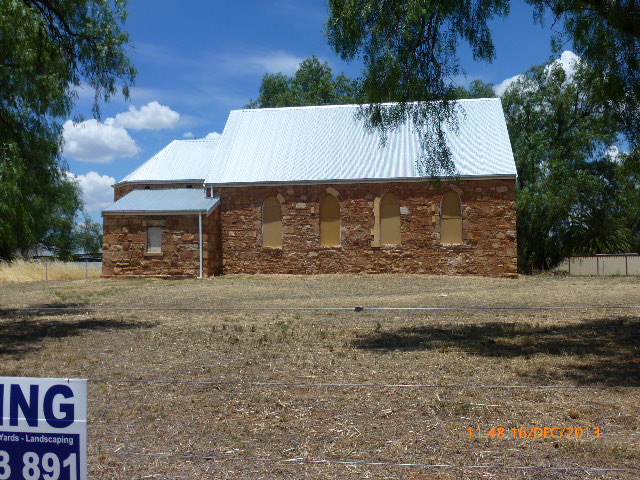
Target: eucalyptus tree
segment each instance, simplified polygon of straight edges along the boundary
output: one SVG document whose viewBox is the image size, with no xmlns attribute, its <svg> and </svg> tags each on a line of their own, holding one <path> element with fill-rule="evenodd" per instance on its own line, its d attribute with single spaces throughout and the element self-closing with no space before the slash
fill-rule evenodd
<svg viewBox="0 0 640 480">
<path fill-rule="evenodd" d="M 126 0 L 3 0 L 0 18 L 0 258 L 10 258 L 18 248 L 26 249 L 37 240 L 47 219 L 57 211 L 60 189 L 69 189 L 65 163 L 61 160 L 62 140 L 61 121 L 70 116 L 80 88 L 94 91 L 93 114 L 99 118 L 100 103 L 116 95 L 119 84 L 126 99 L 136 72 L 126 54 L 129 38 L 123 27 L 127 15 Z"/>
<path fill-rule="evenodd" d="M 259 108 L 340 104 L 356 103 L 359 99 L 359 82 L 341 74 L 336 77 L 327 62 L 321 62 L 315 55 L 301 62 L 295 74 L 291 77 L 283 73 L 265 74 L 262 80 L 258 98 L 250 102 L 246 108 Z"/>
<path fill-rule="evenodd" d="M 417 125 L 423 141 L 423 155 L 419 161 L 431 172 L 450 172 L 453 167 L 444 138 L 445 125 L 455 129 L 455 85 L 452 79 L 462 71 L 456 52 L 462 43 L 468 44 L 475 60 L 491 62 L 496 55 L 489 20 L 509 15 L 510 4 L 509 0 L 329 0 L 328 42 L 344 60 L 350 61 L 358 57 L 363 61 L 363 103 L 369 104 L 361 110 L 367 126 L 385 132 L 408 120 Z M 549 12 L 562 29 L 554 38 L 555 47 L 571 41 L 575 52 L 585 60 L 597 74 L 607 81 L 606 93 L 612 110 L 621 117 L 628 142 L 637 143 L 640 131 L 639 106 L 640 90 L 640 7 L 636 0 L 526 0 L 533 8 L 532 21 L 543 22 L 545 12 Z M 399 103 L 392 106 L 383 104 L 391 101 Z"/>
<path fill-rule="evenodd" d="M 621 169 L 620 159 L 610 157 L 610 146 L 622 140 L 621 132 L 623 127 L 616 112 L 611 110 L 606 90 L 608 83 L 607 78 L 584 62 L 575 63 L 571 69 L 556 61 L 533 67 L 512 84 L 501 97 L 518 172 L 517 198 L 519 266 L 524 271 L 551 268 L 567 255 L 577 254 L 614 253 L 627 250 L 631 245 L 632 229 L 626 218 L 623 196 L 633 192 L 629 178 Z"/>
</svg>

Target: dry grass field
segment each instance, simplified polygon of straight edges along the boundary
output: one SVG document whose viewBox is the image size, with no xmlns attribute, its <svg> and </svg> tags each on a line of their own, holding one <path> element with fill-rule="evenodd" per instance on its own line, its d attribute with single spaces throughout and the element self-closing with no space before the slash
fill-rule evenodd
<svg viewBox="0 0 640 480">
<path fill-rule="evenodd" d="M 640 278 L 522 277 L 518 280 L 394 275 L 318 276 L 235 276 L 183 281 L 123 280 L 55 281 L 0 285 L 0 376 L 89 377 L 89 472 L 92 479 L 350 479 L 373 478 L 424 479 L 638 479 L 640 471 L 597 471 L 606 468 L 638 469 L 640 465 L 640 390 L 615 387 L 640 385 Z M 401 310 L 397 307 L 576 306 L 572 309 Z M 539 435 L 537 428 L 566 428 L 564 435 L 580 433 L 583 438 L 520 438 L 520 427 Z M 477 385 L 578 386 L 587 388 L 481 388 Z M 21 310 L 30 306 L 74 306 L 75 310 Z M 545 467 L 540 469 L 476 468 L 476 466 Z M 492 428 L 504 428 L 504 438 L 488 436 Z M 356 463 L 306 463 L 302 460 L 352 461 Z M 453 467 L 426 467 L 418 464 L 457 465 Z M 414 464 L 410 465 L 375 465 L 371 462 Z M 401 387 L 426 383 L 438 387 Z M 200 310 L 196 308 L 234 308 L 230 310 Z M 587 305 L 620 307 L 591 309 Z M 178 383 L 148 383 L 149 379 Z"/>
<path fill-rule="evenodd" d="M 94 263 L 82 264 L 73 262 L 51 261 L 45 262 L 44 260 L 34 261 L 18 259 L 11 262 L 0 261 L 0 283 L 8 282 L 19 283 L 46 280 L 68 280 L 90 278 L 99 278 L 101 273 L 101 266 Z"/>
</svg>

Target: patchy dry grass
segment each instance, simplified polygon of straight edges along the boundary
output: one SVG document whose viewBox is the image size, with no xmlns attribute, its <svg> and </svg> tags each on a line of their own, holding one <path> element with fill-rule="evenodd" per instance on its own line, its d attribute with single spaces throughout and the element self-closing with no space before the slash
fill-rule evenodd
<svg viewBox="0 0 640 480">
<path fill-rule="evenodd" d="M 422 311 L 416 310 L 370 310 L 365 307 L 532 305 L 639 305 L 640 280 L 631 278 L 524 277 L 517 280 L 400 276 L 234 276 L 196 281 L 75 281 L 0 285 L 0 375 L 80 377 L 100 380 L 90 383 L 90 473 L 92 478 L 310 478 L 509 479 L 638 478 L 638 473 L 613 472 L 488 470 L 260 462 L 119 456 L 130 452 L 224 457 L 295 458 L 440 464 L 636 468 L 640 463 L 640 391 L 617 389 L 534 389 L 426 388 L 311 386 L 325 383 L 476 385 L 555 385 L 640 386 L 640 309 Z M 364 312 L 348 310 L 190 310 L 82 310 L 83 306 L 117 307 L 350 307 L 365 305 Z M 590 438 L 536 439 L 513 438 L 512 428 L 590 427 Z M 505 427 L 507 438 L 470 437 L 467 428 Z M 232 382 L 220 385 L 184 383 L 161 384 L 123 382 L 137 379 Z M 23 311 L 14 307 L 78 305 L 75 311 Z M 249 385 L 245 382 L 295 383 L 304 385 Z M 601 438 L 591 438 L 596 427 L 601 429 Z"/>
<path fill-rule="evenodd" d="M 51 261 L 45 263 L 45 261 L 29 261 L 18 259 L 11 262 L 6 262 L 0 261 L 0 283 L 8 282 L 17 283 L 42 281 L 48 278 L 50 280 L 64 280 L 83 279 L 87 276 L 90 278 L 99 278 L 101 274 L 101 267 L 93 264 L 87 264 L 87 269 L 85 272 L 85 265 L 73 262 Z"/>
</svg>

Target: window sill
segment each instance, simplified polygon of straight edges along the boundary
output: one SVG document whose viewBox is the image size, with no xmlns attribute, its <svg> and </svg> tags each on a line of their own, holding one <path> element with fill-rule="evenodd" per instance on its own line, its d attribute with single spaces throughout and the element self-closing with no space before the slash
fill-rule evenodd
<svg viewBox="0 0 640 480">
<path fill-rule="evenodd" d="M 164 253 L 162 252 L 145 252 L 144 255 L 144 257 L 163 257 Z"/>
<path fill-rule="evenodd" d="M 400 250 L 404 247 L 403 246 L 402 244 L 384 244 L 380 245 L 372 245 L 372 248 L 378 250 Z"/>
</svg>

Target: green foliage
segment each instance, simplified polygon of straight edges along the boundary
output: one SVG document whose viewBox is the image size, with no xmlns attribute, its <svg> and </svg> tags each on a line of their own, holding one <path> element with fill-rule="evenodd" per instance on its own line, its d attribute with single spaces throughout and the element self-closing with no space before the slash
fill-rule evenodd
<svg viewBox="0 0 640 480">
<path fill-rule="evenodd" d="M 620 206 L 624 213 L 624 220 L 625 226 L 630 230 L 630 246 L 629 251 L 633 252 L 640 253 L 640 148 L 636 148 L 628 154 L 623 155 L 617 172 L 619 189 L 617 196 Z"/>
<path fill-rule="evenodd" d="M 457 126 L 454 116 L 456 89 L 449 80 L 462 72 L 455 51 L 462 40 L 471 46 L 474 59 L 485 61 L 493 59 L 495 51 L 488 22 L 493 17 L 507 15 L 509 8 L 508 0 L 482 0 L 470 2 L 419 0 L 329 0 L 330 15 L 327 25 L 329 43 L 344 60 L 350 61 L 359 55 L 364 62 L 363 87 L 364 102 L 370 104 L 362 107 L 361 114 L 368 128 L 380 131 L 384 138 L 387 132 L 407 121 L 412 121 L 421 139 L 422 154 L 418 160 L 419 167 L 426 174 L 453 174 L 454 168 L 444 134 L 445 124 L 455 130 Z M 384 102 L 398 102 L 392 106 Z"/>
<path fill-rule="evenodd" d="M 495 51 L 488 22 L 494 18 L 507 16 L 510 4 L 509 0 L 474 0 L 463 2 L 443 0 L 329 0 L 328 42 L 343 59 L 349 61 L 359 56 L 364 61 L 363 86 L 364 101 L 370 104 L 361 111 L 368 125 L 384 133 L 411 119 L 416 124 L 423 142 L 423 154 L 420 160 L 426 171 L 437 172 L 439 167 L 450 173 L 452 165 L 444 139 L 443 125 L 454 127 L 452 99 L 461 97 L 450 79 L 462 72 L 455 52 L 461 42 L 470 45 L 475 61 L 492 61 Z M 574 50 L 590 64 L 595 75 L 606 81 L 607 87 L 599 91 L 609 100 L 609 111 L 616 113 L 621 120 L 620 129 L 630 144 L 636 144 L 640 133 L 640 15 L 636 0 L 609 2 L 602 0 L 526 0 L 533 6 L 537 20 L 541 22 L 546 10 L 550 10 L 564 29 L 555 39 L 556 47 L 572 42 Z M 399 102 L 397 106 L 382 105 L 390 101 Z"/>
<path fill-rule="evenodd" d="M 77 213 L 82 207 L 80 186 L 74 181 L 61 177 L 56 183 L 55 201 L 48 202 L 41 207 L 49 210 L 48 215 L 37 225 L 36 236 L 39 241 L 56 254 L 60 260 L 71 260 L 76 247 L 74 239 L 74 232 Z"/>
<path fill-rule="evenodd" d="M 87 215 L 85 214 L 81 222 L 76 222 L 74 230 L 74 242 L 76 249 L 81 251 L 84 253 L 99 253 L 102 251 L 103 237 L 103 229 L 102 225 L 95 222 Z"/>
<path fill-rule="evenodd" d="M 640 7 L 636 0 L 618 0 L 614 1 L 598 0 L 526 0 L 534 7 L 537 20 L 541 23 L 546 10 L 553 15 L 555 24 L 564 26 L 563 30 L 558 32 L 554 41 L 555 50 L 559 51 L 562 45 L 571 44 L 573 51 L 589 64 L 594 71 L 607 78 L 607 96 L 610 101 L 609 108 L 616 111 L 622 119 L 621 130 L 631 143 L 636 144 L 640 128 Z"/>
<path fill-rule="evenodd" d="M 38 242 L 52 212 L 66 211 L 65 199 L 60 205 L 58 194 L 67 181 L 65 174 L 66 166 L 60 161 L 61 141 L 60 120 L 70 116 L 78 88 L 83 84 L 94 90 L 94 114 L 99 117 L 99 103 L 110 99 L 116 92 L 116 82 L 123 81 L 123 94 L 128 97 L 128 87 L 133 82 L 135 71 L 125 54 L 129 36 L 121 29 L 126 16 L 126 0 L 62 0 L 54 2 L 46 0 L 3 0 L 0 18 L 0 258 L 10 258 L 18 248 L 25 249 Z"/>
<path fill-rule="evenodd" d="M 631 247 L 633 227 L 624 198 L 638 195 L 639 183 L 634 184 L 629 172 L 633 170 L 623 153 L 621 164 L 607 156 L 607 148 L 617 140 L 621 125 L 618 115 L 610 109 L 606 93 L 607 79 L 581 61 L 571 79 L 559 63 L 552 62 L 531 69 L 509 87 L 502 100 L 518 172 L 518 190 L 517 195 L 519 268 L 524 271 L 552 268 L 566 255 L 625 252 Z"/>
<path fill-rule="evenodd" d="M 282 73 L 270 74 L 264 74 L 260 88 L 260 94 L 257 100 L 251 101 L 245 108 L 260 108 L 319 105 L 342 104 L 357 103 L 359 99 L 359 86 L 358 82 L 347 77 L 343 73 L 335 78 L 332 71 L 327 62 L 321 63 L 317 57 L 313 56 L 302 61 L 294 76 L 290 77 Z"/>
<path fill-rule="evenodd" d="M 470 84 L 468 88 L 464 87 L 457 87 L 455 91 L 455 97 L 459 99 L 488 98 L 493 98 L 497 97 L 494 90 L 494 83 L 486 83 L 481 80 L 473 80 Z"/>
</svg>

